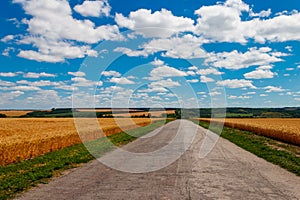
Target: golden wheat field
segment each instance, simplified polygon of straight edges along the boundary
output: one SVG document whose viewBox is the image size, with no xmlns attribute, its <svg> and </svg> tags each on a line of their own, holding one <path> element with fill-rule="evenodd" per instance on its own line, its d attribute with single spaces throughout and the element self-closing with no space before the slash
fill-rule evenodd
<svg viewBox="0 0 300 200">
<path fill-rule="evenodd" d="M 31 158 L 49 152 L 86 141 L 95 139 L 108 135 L 114 134 L 122 131 L 136 128 L 140 126 L 145 126 L 151 123 L 151 120 L 158 120 L 160 119 L 138 118 L 101 118 L 97 119 L 89 118 L 75 118 L 76 122 L 76 128 L 75 126 L 73 118 L 4 118 L 0 120 L 0 165 L 6 165 L 17 161 Z M 103 132 L 98 128 L 100 123 Z M 81 131 L 79 136 L 77 130 Z"/>
<path fill-rule="evenodd" d="M 225 125 L 229 127 L 244 130 L 251 131 L 261 135 L 279 140 L 290 143 L 300 145 L 300 119 L 292 118 L 260 118 L 256 119 L 226 118 L 224 126 Z M 211 121 L 216 122 L 220 122 L 223 120 L 215 118 L 215 119 L 201 118 L 200 120 L 209 122 Z"/>
<path fill-rule="evenodd" d="M 32 112 L 32 110 L 0 110 L 0 114 L 4 114 L 9 117 L 14 117 L 24 115 L 30 112 Z"/>
</svg>

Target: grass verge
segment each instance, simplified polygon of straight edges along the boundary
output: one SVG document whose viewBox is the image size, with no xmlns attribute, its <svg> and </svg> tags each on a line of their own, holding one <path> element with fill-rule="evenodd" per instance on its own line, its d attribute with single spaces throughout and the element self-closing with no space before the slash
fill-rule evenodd
<svg viewBox="0 0 300 200">
<path fill-rule="evenodd" d="M 47 183 L 51 177 L 60 175 L 64 170 L 74 168 L 79 166 L 83 163 L 86 163 L 94 158 L 86 148 L 85 145 L 88 145 L 88 149 L 93 151 L 92 154 L 98 157 L 113 149 L 115 145 L 120 146 L 128 143 L 143 135 L 144 135 L 172 120 L 165 121 L 157 121 L 147 126 L 138 128 L 128 131 L 127 134 L 123 132 L 108 136 L 111 143 L 107 143 L 105 139 L 101 138 L 97 140 L 83 144 L 78 144 L 59 150 L 28 160 L 22 161 L 22 162 L 5 166 L 0 166 L 0 200 L 9 199 L 13 198 L 16 194 L 42 183 Z"/>
<path fill-rule="evenodd" d="M 274 164 L 278 165 L 287 170 L 293 173 L 300 177 L 300 147 L 294 145 L 288 144 L 256 134 L 252 132 L 231 128 L 224 126 L 224 127 L 220 136 L 230 141 L 240 147 Z M 201 121 L 193 120 L 196 123 L 205 128 L 209 128 L 210 123 Z M 213 125 L 210 130 L 214 131 Z"/>
</svg>

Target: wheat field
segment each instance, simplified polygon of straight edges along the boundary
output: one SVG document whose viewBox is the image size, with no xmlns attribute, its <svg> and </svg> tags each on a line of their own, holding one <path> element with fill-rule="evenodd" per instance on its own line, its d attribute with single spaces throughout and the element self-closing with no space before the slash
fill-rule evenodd
<svg viewBox="0 0 300 200">
<path fill-rule="evenodd" d="M 300 119 L 292 118 L 259 118 L 255 119 L 243 118 L 245 119 L 237 118 L 225 118 L 225 125 L 229 127 L 244 130 L 251 131 L 261 135 L 279 140 L 285 142 L 300 145 Z M 213 119 L 204 118 L 200 118 L 200 120 L 208 122 L 215 122 L 219 123 L 223 120 L 215 118 Z"/>
<path fill-rule="evenodd" d="M 75 118 L 77 119 L 69 118 L 4 118 L 0 120 L 0 165 L 6 165 L 14 162 L 31 158 L 59 149 L 86 141 L 92 140 L 108 135 L 114 134 L 122 131 L 136 128 L 140 126 L 145 126 L 149 124 L 154 120 L 158 120 L 160 119 L 138 118 L 131 119 L 129 118 L 101 118 L 97 119 L 85 118 Z M 79 136 L 77 130 L 81 131 Z M 76 120 L 76 125 L 75 127 L 74 120 Z M 99 128 L 99 124 L 103 131 Z"/>
<path fill-rule="evenodd" d="M 0 114 L 4 114 L 9 117 L 15 117 L 25 115 L 28 113 L 32 112 L 32 110 L 0 110 Z"/>
</svg>

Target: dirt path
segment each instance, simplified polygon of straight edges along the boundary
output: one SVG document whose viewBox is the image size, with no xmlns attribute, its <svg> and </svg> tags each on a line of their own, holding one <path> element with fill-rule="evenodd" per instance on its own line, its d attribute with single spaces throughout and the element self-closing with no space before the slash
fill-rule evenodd
<svg viewBox="0 0 300 200">
<path fill-rule="evenodd" d="M 35 199 L 126 199 L 242 199 L 300 199 L 300 178 L 293 174 L 279 167 L 265 161 L 227 141 L 220 138 L 213 150 L 208 156 L 203 159 L 199 159 L 199 149 L 205 133 L 205 129 L 201 128 L 189 121 L 181 120 L 185 127 L 179 134 L 183 134 L 190 129 L 197 129 L 198 133 L 190 149 L 179 159 L 169 166 L 158 171 L 146 173 L 138 174 L 127 173 L 114 170 L 103 165 L 97 161 L 93 161 L 63 176 L 52 181 L 48 184 L 37 187 L 21 195 L 18 199 L 30 200 Z M 180 119 L 166 125 L 153 138 L 139 139 L 129 144 L 124 147 L 128 150 L 136 152 L 148 152 L 163 146 L 167 144 L 176 132 Z"/>
</svg>

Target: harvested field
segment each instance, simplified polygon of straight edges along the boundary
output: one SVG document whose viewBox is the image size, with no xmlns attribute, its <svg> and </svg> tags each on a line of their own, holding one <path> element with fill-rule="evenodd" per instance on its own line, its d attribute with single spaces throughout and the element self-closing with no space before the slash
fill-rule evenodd
<svg viewBox="0 0 300 200">
<path fill-rule="evenodd" d="M 109 118 L 92 119 L 84 118 L 76 119 L 76 128 L 75 127 L 74 120 L 73 118 L 4 118 L 0 120 L 0 165 L 4 165 L 38 156 L 43 154 L 49 152 L 86 141 L 93 140 L 104 136 L 114 134 L 126 130 L 132 129 L 150 124 L 153 119 L 145 118 L 137 118 L 133 119 L 127 118 L 117 118 L 119 119 Z M 103 133 L 99 128 L 97 121 L 101 126 Z M 80 130 L 80 138 L 76 129 Z"/>
<path fill-rule="evenodd" d="M 258 134 L 285 142 L 293 144 L 300 145 L 300 119 L 296 118 L 263 118 L 255 119 L 243 118 L 245 119 L 237 118 L 227 118 L 224 125 L 233 128 L 250 131 L 254 132 Z M 222 119 L 217 119 L 201 118 L 200 120 L 208 122 L 213 122 L 220 123 Z"/>
</svg>

